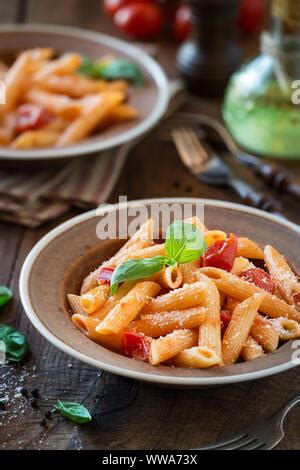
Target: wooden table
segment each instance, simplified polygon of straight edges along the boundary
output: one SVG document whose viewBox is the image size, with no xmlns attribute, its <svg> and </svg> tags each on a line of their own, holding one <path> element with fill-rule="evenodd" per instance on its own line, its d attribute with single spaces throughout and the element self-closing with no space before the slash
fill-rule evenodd
<svg viewBox="0 0 300 470">
<path fill-rule="evenodd" d="M 238 431 L 259 415 L 269 415 L 291 395 L 300 389 L 300 378 L 296 369 L 262 380 L 202 391 L 183 391 L 158 388 L 96 370 L 69 357 L 52 346 L 36 332 L 27 319 L 18 297 L 19 272 L 25 257 L 34 244 L 47 232 L 63 220 L 59 220 L 34 231 L 0 222 L 0 284 L 10 285 L 14 292 L 14 299 L 1 313 L 1 322 L 10 324 L 20 329 L 27 335 L 30 345 L 30 354 L 24 365 L 11 365 L 2 367 L 0 374 L 13 397 L 15 385 L 24 385 L 30 390 L 37 386 L 40 390 L 39 411 L 14 397 L 6 413 L 0 413 L 0 447 L 8 449 L 124 449 L 191 448 L 209 443 Z M 116 202 L 119 195 L 127 195 L 129 199 L 175 196 L 207 197 L 238 202 L 237 198 L 228 190 L 200 185 L 183 167 L 172 145 L 161 141 L 154 134 L 133 150 L 109 202 Z M 117 34 L 107 19 L 101 15 L 98 0 L 26 0 L 0 0 L 0 21 L 5 22 L 44 22 L 74 25 L 112 34 Z M 45 430 L 39 423 L 44 412 L 50 409 L 57 398 L 82 402 L 97 416 L 92 425 L 76 426 L 61 417 L 53 418 Z M 290 419 L 286 427 L 286 438 L 279 444 L 278 449 L 300 449 L 299 421 L 300 413 L 299 408 Z M 175 46 L 162 38 L 159 59 L 171 77 L 175 75 L 174 63 Z M 285 214 L 296 223 L 300 222 L 299 206 L 286 198 L 282 198 L 286 207 Z M 194 100 L 188 107 L 216 113 L 219 108 L 219 103 Z M 244 171 L 243 176 L 258 188 L 262 185 Z"/>
</svg>

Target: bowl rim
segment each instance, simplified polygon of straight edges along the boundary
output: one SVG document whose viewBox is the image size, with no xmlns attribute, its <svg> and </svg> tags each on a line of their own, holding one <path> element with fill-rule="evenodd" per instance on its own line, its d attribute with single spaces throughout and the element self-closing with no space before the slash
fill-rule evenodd
<svg viewBox="0 0 300 470">
<path fill-rule="evenodd" d="M 106 213 L 113 210 L 125 208 L 134 205 L 156 203 L 196 203 L 214 207 L 229 209 L 255 215 L 282 225 L 298 233 L 299 229 L 298 225 L 288 220 L 261 210 L 246 206 L 241 204 L 211 199 L 197 198 L 154 198 L 135 200 L 122 203 L 118 203 L 92 210 L 72 218 L 56 227 L 39 240 L 26 257 L 20 274 L 19 287 L 21 301 L 26 314 L 33 325 L 47 340 L 59 349 L 78 360 L 105 371 L 118 375 L 145 382 L 175 386 L 207 386 L 222 385 L 253 380 L 273 375 L 297 366 L 291 360 L 282 364 L 265 369 L 240 374 L 217 377 L 170 377 L 162 375 L 153 375 L 150 373 L 140 372 L 113 365 L 110 365 L 97 359 L 91 358 L 69 346 L 50 332 L 39 319 L 34 310 L 31 304 L 29 292 L 29 280 L 32 267 L 37 257 L 52 240 L 67 230 L 89 219 L 101 216 L 104 211 Z"/>
<path fill-rule="evenodd" d="M 158 95 L 155 105 L 150 114 L 134 127 L 132 129 L 122 132 L 118 135 L 106 138 L 103 142 L 92 142 L 87 139 L 71 146 L 32 150 L 14 150 L 7 148 L 0 148 L 0 160 L 27 160 L 34 161 L 47 159 L 48 160 L 56 160 L 70 158 L 87 154 L 100 152 L 129 142 L 141 136 L 151 129 L 160 119 L 166 111 L 169 99 L 169 90 L 168 81 L 165 73 L 159 64 L 150 56 L 139 47 L 123 40 L 95 31 L 91 31 L 75 27 L 37 23 L 17 24 L 7 23 L 0 26 L 0 38 L 2 33 L 34 33 L 51 34 L 55 33 L 67 36 L 75 36 L 87 39 L 106 46 L 110 46 L 122 52 L 126 52 L 127 55 L 146 68 L 157 87 Z"/>
</svg>

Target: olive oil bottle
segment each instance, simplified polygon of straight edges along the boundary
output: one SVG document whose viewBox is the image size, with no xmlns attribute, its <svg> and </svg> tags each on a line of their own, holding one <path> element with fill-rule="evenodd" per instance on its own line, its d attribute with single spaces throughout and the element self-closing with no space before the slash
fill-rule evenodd
<svg viewBox="0 0 300 470">
<path fill-rule="evenodd" d="M 261 54 L 245 65 L 232 76 L 226 91 L 223 109 L 223 116 L 229 130 L 239 145 L 249 151 L 258 155 L 282 159 L 300 159 L 300 0 L 272 0 L 272 15 L 270 31 L 263 33 L 261 37 Z"/>
</svg>

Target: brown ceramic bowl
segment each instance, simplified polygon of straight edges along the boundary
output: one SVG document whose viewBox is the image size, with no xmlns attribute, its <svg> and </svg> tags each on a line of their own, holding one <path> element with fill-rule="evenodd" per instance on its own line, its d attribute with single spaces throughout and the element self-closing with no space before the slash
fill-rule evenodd
<svg viewBox="0 0 300 470">
<path fill-rule="evenodd" d="M 103 217 L 107 208 L 103 208 L 97 212 L 92 211 L 72 219 L 58 227 L 45 236 L 33 249 L 25 261 L 20 278 L 20 289 L 23 306 L 30 320 L 42 335 L 60 349 L 86 363 L 113 373 L 140 380 L 167 386 L 198 388 L 251 380 L 274 374 L 295 366 L 295 340 L 282 345 L 276 352 L 253 361 L 224 367 L 199 370 L 167 367 L 163 366 L 154 367 L 148 364 L 130 359 L 110 351 L 88 339 L 70 322 L 70 311 L 66 298 L 67 293 L 78 294 L 82 279 L 102 261 L 109 258 L 123 242 L 116 240 L 99 241 L 96 235 L 96 226 Z M 300 272 L 299 245 L 299 227 L 291 223 L 264 212 L 241 205 L 211 200 L 191 199 L 157 199 L 129 203 L 139 206 L 144 203 L 148 209 L 152 203 L 191 203 L 193 207 L 202 202 L 205 208 L 205 224 L 209 227 L 223 230 L 252 238 L 263 246 L 271 243 L 287 256 L 296 272 Z M 116 210 L 118 214 L 126 212 L 125 205 L 111 206 L 109 210 Z"/>
<path fill-rule="evenodd" d="M 76 51 L 95 59 L 107 54 L 111 54 L 134 61 L 142 70 L 146 79 L 145 85 L 140 87 L 130 87 L 129 96 L 130 103 L 138 110 L 139 118 L 134 121 L 114 126 L 100 133 L 71 146 L 33 150 L 16 150 L 0 147 L 0 162 L 16 162 L 20 163 L 38 161 L 62 160 L 86 154 L 99 152 L 130 141 L 142 135 L 155 125 L 165 111 L 168 100 L 168 84 L 164 73 L 158 64 L 153 59 L 140 49 L 126 42 L 95 32 L 62 26 L 29 24 L 25 25 L 0 25 L 0 57 L 9 51 L 19 50 L 36 47 L 53 47 L 59 54 L 68 51 Z"/>
</svg>

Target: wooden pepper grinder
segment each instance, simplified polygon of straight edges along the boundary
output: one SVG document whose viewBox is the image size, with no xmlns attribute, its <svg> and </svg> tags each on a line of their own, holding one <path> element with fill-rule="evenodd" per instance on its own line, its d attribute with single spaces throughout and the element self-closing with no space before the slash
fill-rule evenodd
<svg viewBox="0 0 300 470">
<path fill-rule="evenodd" d="M 184 43 L 179 50 L 177 57 L 177 66 L 180 73 L 186 83 L 188 89 L 192 92 L 200 95 L 214 97 L 222 95 L 229 77 L 235 69 L 237 69 L 241 62 L 242 56 L 241 50 L 235 40 L 236 24 L 236 18 L 240 0 L 187 0 L 192 10 L 193 31 L 192 39 Z"/>
</svg>

